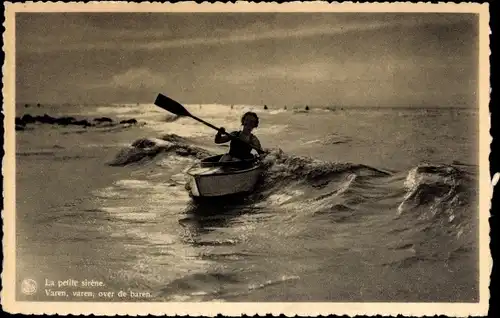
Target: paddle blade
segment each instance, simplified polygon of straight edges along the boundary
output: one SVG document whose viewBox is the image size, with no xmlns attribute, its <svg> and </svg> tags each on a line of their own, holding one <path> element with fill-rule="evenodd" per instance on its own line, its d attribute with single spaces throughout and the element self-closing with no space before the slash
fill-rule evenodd
<svg viewBox="0 0 500 318">
<path fill-rule="evenodd" d="M 185 108 L 184 106 L 162 94 L 158 94 L 158 95 L 154 103 L 156 105 L 176 115 L 181 116 L 192 116 Z"/>
</svg>

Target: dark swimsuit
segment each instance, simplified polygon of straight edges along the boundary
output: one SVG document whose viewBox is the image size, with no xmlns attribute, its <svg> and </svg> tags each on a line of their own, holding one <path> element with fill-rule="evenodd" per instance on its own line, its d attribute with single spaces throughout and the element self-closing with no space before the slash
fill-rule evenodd
<svg viewBox="0 0 500 318">
<path fill-rule="evenodd" d="M 237 158 L 241 160 L 249 159 L 253 159 L 254 157 L 252 153 L 251 154 L 252 147 L 246 143 L 242 141 L 234 139 L 232 139 L 230 144 L 230 148 L 229 155 L 230 155 Z M 236 135 L 238 138 L 241 132 L 236 132 Z"/>
</svg>

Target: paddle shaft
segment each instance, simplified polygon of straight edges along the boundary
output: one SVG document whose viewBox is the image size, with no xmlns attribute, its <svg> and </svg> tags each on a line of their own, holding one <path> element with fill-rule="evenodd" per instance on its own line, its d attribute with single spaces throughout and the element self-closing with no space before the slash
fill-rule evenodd
<svg viewBox="0 0 500 318">
<path fill-rule="evenodd" d="M 218 131 L 219 130 L 221 129 L 207 122 L 202 119 L 195 116 L 191 114 L 190 115 L 189 117 L 190 117 L 210 127 Z"/>
</svg>

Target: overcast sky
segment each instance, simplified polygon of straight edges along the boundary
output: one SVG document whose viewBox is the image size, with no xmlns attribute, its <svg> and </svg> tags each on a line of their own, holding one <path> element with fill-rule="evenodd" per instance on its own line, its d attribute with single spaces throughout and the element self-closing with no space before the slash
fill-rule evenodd
<svg viewBox="0 0 500 318">
<path fill-rule="evenodd" d="M 64 103 L 153 102 L 159 91 L 183 103 L 265 104 L 275 106 L 294 105 L 383 106 L 476 106 L 478 58 L 478 16 L 471 14 L 290 13 L 78 13 L 22 13 L 16 15 L 16 77 L 18 102 Z"/>
</svg>

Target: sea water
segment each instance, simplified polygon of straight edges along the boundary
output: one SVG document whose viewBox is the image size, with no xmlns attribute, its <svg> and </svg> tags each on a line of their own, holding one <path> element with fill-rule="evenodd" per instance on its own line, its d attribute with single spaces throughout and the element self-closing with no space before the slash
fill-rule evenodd
<svg viewBox="0 0 500 318">
<path fill-rule="evenodd" d="M 270 153 L 264 160 L 265 171 L 256 191 L 244 201 L 194 204 L 185 189 L 185 170 L 202 157 L 227 152 L 227 145 L 213 144 L 215 131 L 189 118 L 179 118 L 152 105 L 43 105 L 39 108 L 17 108 L 17 115 L 30 114 L 68 115 L 89 119 L 108 115 L 115 121 L 136 117 L 138 124 L 83 127 L 30 124 L 25 131 L 16 131 L 16 227 L 17 283 L 31 277 L 43 287 L 45 281 L 83 280 L 102 282 L 101 295 L 91 294 L 87 298 L 70 294 L 63 300 L 218 301 L 392 301 L 472 302 L 478 300 L 478 129 L 477 109 L 374 108 L 366 107 L 337 109 L 313 108 L 309 112 L 245 105 L 186 105 L 193 114 L 229 131 L 239 129 L 240 116 L 249 109 L 258 113 L 260 125 L 254 132 Z M 58 301 L 57 296 L 43 292 L 28 299 Z M 80 286 L 78 292 L 97 290 Z M 127 298 L 117 295 L 119 291 L 128 292 Z M 19 293 L 20 300 L 28 297 Z"/>
</svg>

